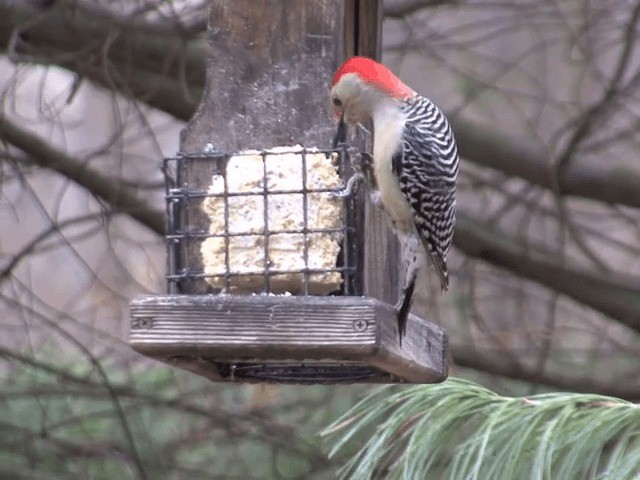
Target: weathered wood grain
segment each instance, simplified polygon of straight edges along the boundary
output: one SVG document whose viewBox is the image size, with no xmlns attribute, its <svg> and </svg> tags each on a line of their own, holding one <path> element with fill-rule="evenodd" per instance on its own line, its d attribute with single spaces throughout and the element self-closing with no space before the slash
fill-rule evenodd
<svg viewBox="0 0 640 480">
<path fill-rule="evenodd" d="M 375 206 L 367 199 L 362 205 L 364 213 L 364 226 L 366 233 L 364 237 L 364 294 L 380 299 L 393 305 L 399 300 L 401 268 L 399 260 L 399 245 L 396 237 L 390 229 L 387 214 Z M 365 56 L 380 60 L 382 48 L 383 1 L 379 0 L 345 0 L 344 41 L 345 59 L 354 55 Z M 373 137 L 368 133 L 374 131 L 370 122 L 365 128 L 353 130 L 350 142 L 364 152 L 372 152 Z"/>
<path fill-rule="evenodd" d="M 382 51 L 382 36 L 383 0 L 344 0 L 344 27 L 343 38 L 344 46 L 343 51 L 344 59 L 355 55 L 364 56 L 376 59 L 380 59 Z"/>
<path fill-rule="evenodd" d="M 338 364 L 376 367 L 388 381 L 437 382 L 446 378 L 445 354 L 447 337 L 441 328 L 413 316 L 409 318 L 407 336 L 401 348 L 398 342 L 396 311 L 385 303 L 368 297 L 255 296 L 169 295 L 140 297 L 131 302 L 131 319 L 130 345 L 136 350 L 149 356 L 169 362 L 181 362 L 201 374 L 203 368 L 217 378 L 215 362 L 231 365 L 253 363 L 288 365 L 304 364 L 320 368 Z"/>
<path fill-rule="evenodd" d="M 299 143 L 308 147 L 330 147 L 333 132 L 328 95 L 331 76 L 343 58 L 343 0 L 217 0 L 212 2 L 209 17 L 209 38 L 211 49 L 207 70 L 207 80 L 201 103 L 194 117 L 182 134 L 181 149 L 182 153 L 200 153 L 209 142 L 219 151 L 232 152 L 250 148 L 260 149 Z"/>
</svg>

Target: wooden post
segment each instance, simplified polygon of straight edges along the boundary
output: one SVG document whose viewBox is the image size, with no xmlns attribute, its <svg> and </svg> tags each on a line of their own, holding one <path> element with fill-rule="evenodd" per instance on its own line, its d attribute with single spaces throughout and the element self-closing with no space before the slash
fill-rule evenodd
<svg viewBox="0 0 640 480">
<path fill-rule="evenodd" d="M 343 0 L 214 0 L 209 15 L 211 53 L 207 68 L 207 82 L 201 104 L 189 125 L 183 132 L 181 140 L 181 151 L 185 153 L 200 153 L 209 142 L 218 150 L 230 152 L 253 148 L 259 149 L 301 143 L 305 146 L 329 147 L 334 132 L 329 110 L 328 89 L 332 75 L 344 57 L 343 30 Z"/>
<path fill-rule="evenodd" d="M 399 259 L 399 246 L 396 236 L 390 231 L 388 220 L 385 213 L 368 201 L 365 204 L 365 214 L 364 221 L 366 232 L 365 238 L 364 287 L 364 294 L 394 305 L 399 298 L 401 281 L 401 269 Z M 345 0 L 345 22 L 344 26 L 345 58 L 356 55 L 369 57 L 380 60 L 382 48 L 383 1 Z M 357 146 L 365 151 L 371 152 L 372 140 L 360 130 L 352 140 Z M 372 132 L 372 125 L 368 124 L 367 131 Z"/>
</svg>

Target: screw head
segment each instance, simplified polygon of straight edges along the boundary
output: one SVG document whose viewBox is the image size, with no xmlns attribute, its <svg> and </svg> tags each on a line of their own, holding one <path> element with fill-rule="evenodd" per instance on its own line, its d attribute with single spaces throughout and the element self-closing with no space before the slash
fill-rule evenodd
<svg viewBox="0 0 640 480">
<path fill-rule="evenodd" d="M 353 322 L 353 328 L 355 331 L 362 332 L 366 330 L 368 326 L 368 322 L 366 320 L 362 319 L 358 319 Z"/>
<path fill-rule="evenodd" d="M 153 322 L 151 317 L 143 317 L 138 320 L 138 324 L 139 328 L 144 329 L 148 329 L 152 327 Z"/>
</svg>

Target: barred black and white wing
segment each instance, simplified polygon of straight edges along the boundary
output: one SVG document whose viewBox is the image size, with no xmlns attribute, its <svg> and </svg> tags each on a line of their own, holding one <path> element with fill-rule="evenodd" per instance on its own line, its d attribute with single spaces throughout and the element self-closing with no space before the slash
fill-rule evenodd
<svg viewBox="0 0 640 480">
<path fill-rule="evenodd" d="M 440 279 L 442 290 L 447 290 L 449 283 L 446 257 L 452 242 L 455 219 L 455 186 L 458 170 L 458 153 L 452 130 L 442 111 L 426 98 L 417 96 L 407 101 L 403 109 L 406 116 L 402 146 L 393 159 L 393 169 L 398 179 L 401 190 L 410 205 L 415 221 L 416 229 L 426 250 L 429 254 Z"/>
</svg>

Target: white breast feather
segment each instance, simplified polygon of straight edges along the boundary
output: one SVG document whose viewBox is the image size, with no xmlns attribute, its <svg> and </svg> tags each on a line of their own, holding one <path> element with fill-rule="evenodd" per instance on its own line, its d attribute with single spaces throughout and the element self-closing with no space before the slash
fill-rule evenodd
<svg viewBox="0 0 640 480">
<path fill-rule="evenodd" d="M 398 229 L 408 231 L 414 229 L 414 221 L 410 206 L 400 188 L 399 183 L 392 169 L 392 158 L 401 142 L 404 125 L 404 118 L 396 105 L 382 105 L 373 112 L 374 132 L 374 146 L 373 150 L 374 164 L 374 171 L 380 193 L 380 197 L 385 209 L 391 217 Z"/>
</svg>

